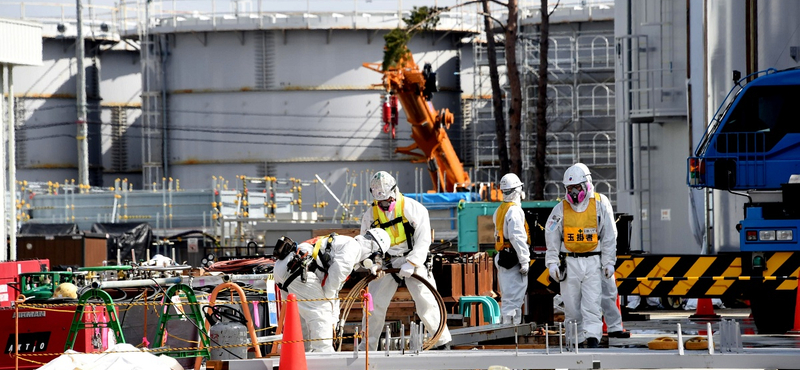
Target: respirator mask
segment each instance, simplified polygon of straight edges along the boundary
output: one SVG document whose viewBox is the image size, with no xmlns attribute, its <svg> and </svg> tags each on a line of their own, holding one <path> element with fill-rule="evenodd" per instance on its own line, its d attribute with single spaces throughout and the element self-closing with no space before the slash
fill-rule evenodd
<svg viewBox="0 0 800 370">
<path fill-rule="evenodd" d="M 361 262 L 362 267 L 366 269 L 370 269 L 374 266 L 378 266 L 379 269 L 382 264 L 383 258 L 383 254 L 379 252 L 373 252 L 371 255 L 362 261 Z"/>
<path fill-rule="evenodd" d="M 385 200 L 376 201 L 379 207 L 379 208 L 385 212 L 390 212 L 394 210 L 396 203 L 395 199 L 392 197 L 389 198 Z"/>
<path fill-rule="evenodd" d="M 575 204 L 581 203 L 585 199 L 586 195 L 586 191 L 581 184 L 577 184 L 573 185 L 569 185 L 566 187 L 567 191 L 567 199 L 570 203 Z"/>
</svg>

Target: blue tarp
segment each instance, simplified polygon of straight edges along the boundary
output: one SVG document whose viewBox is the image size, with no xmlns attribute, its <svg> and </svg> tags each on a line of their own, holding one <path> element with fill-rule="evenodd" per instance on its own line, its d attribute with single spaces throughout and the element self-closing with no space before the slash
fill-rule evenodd
<svg viewBox="0 0 800 370">
<path fill-rule="evenodd" d="M 469 202 L 481 201 L 478 193 L 464 192 L 457 192 L 455 193 L 403 193 L 404 196 L 415 199 L 427 207 L 432 209 L 439 208 L 439 209 L 455 207 L 462 200 Z"/>
</svg>

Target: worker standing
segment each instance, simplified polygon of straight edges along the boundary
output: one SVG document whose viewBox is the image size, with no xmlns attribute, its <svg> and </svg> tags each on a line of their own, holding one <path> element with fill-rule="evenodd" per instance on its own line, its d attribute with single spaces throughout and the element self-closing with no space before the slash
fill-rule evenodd
<svg viewBox="0 0 800 370">
<path fill-rule="evenodd" d="M 405 197 L 397 188 L 396 180 L 387 172 L 379 171 L 374 174 L 370 182 L 370 191 L 374 199 L 372 207 L 363 214 L 361 226 L 362 231 L 372 228 L 381 228 L 387 231 L 391 239 L 391 246 L 387 252 L 389 263 L 385 264 L 384 268 L 400 268 L 399 273 L 374 280 L 367 285 L 373 299 L 374 310 L 371 315 L 365 315 L 363 325 L 369 324 L 369 350 L 376 350 L 385 321 L 386 312 L 393 296 L 401 282 L 405 283 L 415 303 L 417 313 L 430 335 L 435 333 L 444 318 L 440 316 L 436 300 L 432 292 L 421 282 L 410 277 L 415 274 L 426 280 L 435 288 L 436 284 L 426 263 L 428 258 L 431 241 L 431 230 L 428 210 L 416 200 Z M 445 322 L 443 330 L 435 346 L 443 346 L 451 341 L 451 336 Z M 364 341 L 358 349 L 365 349 Z"/>
<path fill-rule="evenodd" d="M 522 307 L 528 284 L 528 272 L 530 264 L 530 243 L 529 230 L 521 205 L 521 201 L 525 196 L 522 183 L 517 175 L 512 172 L 503 176 L 500 182 L 500 189 L 503 194 L 503 202 L 494 213 L 493 218 L 495 226 L 495 248 L 498 252 L 495 258 L 495 264 L 498 268 L 498 281 L 502 299 L 501 313 L 503 324 L 520 324 L 522 320 Z"/>
<path fill-rule="evenodd" d="M 608 337 L 613 338 L 629 338 L 631 333 L 623 329 L 622 317 L 618 301 L 618 291 L 614 274 L 610 276 L 603 276 L 602 281 L 601 305 L 603 316 L 607 327 Z M 586 181 L 589 183 L 594 183 L 589 169 L 584 163 L 576 163 L 575 166 L 580 167 L 586 174 Z M 616 228 L 616 219 L 614 222 Z M 616 246 L 616 237 L 615 239 L 615 248 Z"/>
<path fill-rule="evenodd" d="M 590 173 L 585 165 L 578 163 L 567 169 L 564 175 L 563 183 L 566 189 L 566 199 L 554 207 L 545 226 L 545 238 L 547 247 L 545 262 L 553 279 L 559 282 L 565 309 L 565 319 L 569 338 L 575 337 L 574 329 L 570 322 L 577 322 L 577 340 L 589 348 L 597 348 L 602 335 L 601 302 L 602 279 L 613 277 L 616 258 L 616 227 L 613 216 L 613 209 L 607 197 L 594 191 Z M 560 270 L 560 263 L 565 263 L 566 269 Z"/>
<path fill-rule="evenodd" d="M 333 330 L 339 316 L 338 295 L 346 279 L 355 268 L 363 268 L 376 275 L 380 273 L 384 253 L 388 250 L 390 241 L 389 235 L 383 229 L 372 229 L 354 237 L 333 234 L 316 238 L 296 245 L 290 238 L 282 237 L 276 246 L 274 255 L 277 259 L 273 272 L 277 285 L 285 296 L 292 292 L 298 298 L 298 306 L 306 351 L 313 352 L 333 352 Z"/>
</svg>

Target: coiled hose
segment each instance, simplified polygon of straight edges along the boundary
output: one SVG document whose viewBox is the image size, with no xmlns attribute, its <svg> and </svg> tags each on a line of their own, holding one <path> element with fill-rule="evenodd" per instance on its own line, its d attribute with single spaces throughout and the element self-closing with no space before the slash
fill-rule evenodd
<svg viewBox="0 0 800 370">
<path fill-rule="evenodd" d="M 436 299 L 439 308 L 440 318 L 439 326 L 433 336 L 423 343 L 423 350 L 427 350 L 434 347 L 442 333 L 446 323 L 446 313 L 444 300 L 435 288 L 424 278 L 416 274 L 410 276 L 420 282 L 428 288 Z M 362 290 L 366 288 L 368 284 L 376 278 L 376 275 L 369 274 L 355 285 L 350 291 L 348 295 L 344 300 L 340 317 L 346 319 L 352 307 L 356 301 L 361 302 L 360 296 Z M 337 351 L 340 351 L 342 344 L 342 335 L 337 335 L 334 344 Z M 401 270 L 395 268 L 382 271 L 387 275 L 398 272 Z M 391 278 L 386 275 L 381 278 Z M 379 331 L 384 328 L 378 328 Z"/>
</svg>

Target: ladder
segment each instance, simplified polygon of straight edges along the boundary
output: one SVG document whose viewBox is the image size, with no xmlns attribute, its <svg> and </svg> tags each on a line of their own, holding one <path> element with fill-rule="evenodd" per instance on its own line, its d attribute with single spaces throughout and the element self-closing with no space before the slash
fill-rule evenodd
<svg viewBox="0 0 800 370">
<path fill-rule="evenodd" d="M 80 330 L 87 329 L 110 328 L 114 333 L 115 339 L 117 343 L 123 343 L 125 342 L 122 330 L 118 320 L 117 311 L 109 294 L 101 289 L 95 288 L 89 290 L 82 294 L 80 298 L 74 314 L 72 322 L 65 346 L 65 351 L 69 349 L 73 349 L 75 341 Z M 84 309 L 87 303 L 90 299 L 99 299 L 103 301 L 109 316 L 108 322 L 92 322 L 84 323 L 82 319 L 84 313 Z"/>
<path fill-rule="evenodd" d="M 180 311 L 176 306 L 174 311 L 170 310 L 171 304 L 164 303 L 162 313 L 159 320 L 159 327 L 157 331 L 154 344 L 154 348 L 158 348 L 162 347 L 166 344 L 164 339 L 168 322 L 177 319 L 181 320 L 184 319 L 192 320 L 198 329 L 198 338 L 202 345 L 196 349 L 178 349 L 170 351 L 160 352 L 163 354 L 175 358 L 190 358 L 203 357 L 210 359 L 209 349 L 210 345 L 210 340 L 208 332 L 204 327 L 205 323 L 201 310 L 193 290 L 191 287 L 185 284 L 175 284 L 167 289 L 165 296 L 165 301 L 169 300 L 178 293 L 184 292 L 187 302 Z"/>
</svg>

